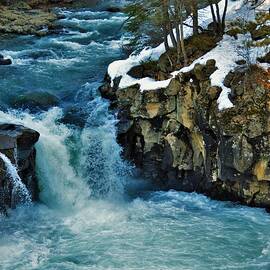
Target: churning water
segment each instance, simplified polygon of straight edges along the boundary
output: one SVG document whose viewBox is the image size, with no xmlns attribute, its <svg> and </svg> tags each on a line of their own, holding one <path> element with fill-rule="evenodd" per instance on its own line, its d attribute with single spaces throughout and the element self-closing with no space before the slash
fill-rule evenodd
<svg viewBox="0 0 270 270">
<path fill-rule="evenodd" d="M 5 165 L 7 173 L 7 177 L 8 176 L 13 187 L 11 198 L 12 198 L 12 202 L 16 202 L 20 204 L 30 204 L 31 202 L 31 196 L 29 192 L 24 184 L 21 179 L 17 172 L 17 168 L 15 166 L 7 156 L 1 153 L 0 152 L 0 157 L 3 161 Z"/>
<path fill-rule="evenodd" d="M 63 10 L 66 17 L 58 22 L 65 27 L 65 32 L 61 35 L 38 38 L 32 36 L 18 37 L 7 37 L 0 45 L 0 52 L 13 58 L 14 66 L 0 68 L 0 98 L 1 102 L 0 121 L 6 122 L 21 123 L 40 132 L 41 136 L 37 146 L 37 172 L 41 191 L 40 196 L 41 202 L 30 206 L 22 206 L 10 212 L 10 218 L 0 218 L 0 270 L 103 270 L 108 269 L 137 270 L 238 269 L 270 269 L 270 216 L 261 209 L 255 209 L 211 200 L 201 195 L 171 191 L 167 192 L 146 191 L 140 184 L 139 179 L 132 178 L 129 165 L 122 161 L 120 157 L 121 150 L 115 139 L 115 117 L 108 111 L 108 103 L 99 96 L 97 89 L 110 62 L 122 57 L 121 46 L 125 39 L 119 30 L 125 18 L 121 13 L 112 13 L 89 10 Z M 60 106 L 38 114 L 13 110 L 6 110 L 13 97 L 26 91 L 31 92 L 43 90 L 56 95 L 62 100 Z M 70 107 L 83 109 L 84 129 L 78 129 L 61 122 L 64 111 Z"/>
</svg>

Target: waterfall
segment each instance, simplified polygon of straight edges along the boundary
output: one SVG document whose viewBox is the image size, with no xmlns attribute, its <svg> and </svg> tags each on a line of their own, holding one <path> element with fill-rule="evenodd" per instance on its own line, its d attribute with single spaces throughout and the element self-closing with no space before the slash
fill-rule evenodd
<svg viewBox="0 0 270 270">
<path fill-rule="evenodd" d="M 20 124 L 33 129 L 40 133 L 40 138 L 36 146 L 37 153 L 36 168 L 40 191 L 40 199 L 49 207 L 63 211 L 69 211 L 72 209 L 82 208 L 88 205 L 90 197 L 101 198 L 107 197 L 113 198 L 122 196 L 124 192 L 124 183 L 129 175 L 129 168 L 121 158 L 121 147 L 116 143 L 115 127 L 116 119 L 108 110 L 109 104 L 99 97 L 94 97 L 87 105 L 87 112 L 89 116 L 86 126 L 82 131 L 67 126 L 58 122 L 62 115 L 62 109 L 58 108 L 54 108 L 46 112 L 34 116 L 26 112 L 10 111 L 7 113 L 0 111 L 0 117 L 1 121 L 10 122 Z"/>
<path fill-rule="evenodd" d="M 18 174 L 17 169 L 12 163 L 10 159 L 5 155 L 2 153 L 0 153 L 0 157 L 3 161 L 6 167 L 7 171 L 7 173 L 12 183 L 12 202 L 23 204 L 27 204 L 31 203 L 31 196 L 25 185 Z"/>
<path fill-rule="evenodd" d="M 80 164 L 82 176 L 87 182 L 90 187 L 92 196 L 98 198 L 109 198 L 122 197 L 127 180 L 130 176 L 131 172 L 131 168 L 121 157 L 121 148 L 118 144 L 116 138 L 116 128 L 115 126 L 117 122 L 116 118 L 109 110 L 109 103 L 97 95 L 95 87 L 91 91 L 91 84 L 88 90 L 90 91 L 93 98 L 86 106 L 88 117 L 84 130 L 82 132 L 80 139 L 82 145 L 80 159 Z"/>
<path fill-rule="evenodd" d="M 109 108 L 109 102 L 100 97 L 100 94 L 98 88 L 101 84 L 94 82 L 96 83 L 86 83 L 77 93 L 75 101 L 79 104 L 83 104 L 85 114 L 87 115 L 86 123 L 78 139 L 80 147 L 79 162 L 78 166 L 80 175 L 87 183 L 91 191 L 91 197 L 98 198 L 115 198 L 119 199 L 123 198 L 125 192 L 125 188 L 132 178 L 133 167 L 128 162 L 123 160 L 121 156 L 122 147 L 117 143 L 116 132 L 116 125 L 118 120 Z M 87 103 L 83 101 L 88 100 Z"/>
<path fill-rule="evenodd" d="M 49 111 L 34 116 L 25 112 L 11 111 L 7 113 L 0 111 L 0 117 L 1 121 L 20 124 L 33 129 L 40 133 L 40 137 L 38 142 L 35 147 L 37 151 L 36 164 L 36 171 L 39 183 L 40 195 L 40 200 L 51 208 L 58 209 L 61 211 L 68 211 L 80 208 L 86 205 L 90 195 L 90 191 L 88 186 L 82 178 L 77 173 L 71 161 L 73 157 L 70 151 L 71 143 L 68 139 L 76 134 L 76 131 L 58 122 L 62 115 L 62 110 L 59 108 L 54 108 Z M 80 147 L 75 145 L 77 152 Z"/>
</svg>

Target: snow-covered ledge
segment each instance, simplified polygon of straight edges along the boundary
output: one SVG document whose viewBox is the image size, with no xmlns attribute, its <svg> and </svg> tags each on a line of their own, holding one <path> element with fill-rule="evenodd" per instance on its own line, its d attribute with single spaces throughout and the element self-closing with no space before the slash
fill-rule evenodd
<svg viewBox="0 0 270 270">
<path fill-rule="evenodd" d="M 221 87 L 222 91 L 218 99 L 218 108 L 221 110 L 233 107 L 233 105 L 229 98 L 230 89 L 224 86 L 223 82 L 227 74 L 237 66 L 236 61 L 243 59 L 239 53 L 237 48 L 242 45 L 245 38 L 243 35 L 238 35 L 238 39 L 236 39 L 225 34 L 223 38 L 216 47 L 204 55 L 197 59 L 190 65 L 172 73 L 172 78 L 161 81 L 157 81 L 148 77 L 140 79 L 136 79 L 126 74 L 135 66 L 137 66 L 145 62 L 158 60 L 161 55 L 165 52 L 164 42 L 155 48 L 146 48 L 137 55 L 131 54 L 129 58 L 111 63 L 108 68 L 108 73 L 111 79 L 112 87 L 114 78 L 121 77 L 119 88 L 125 88 L 136 84 L 140 85 L 140 91 L 161 89 L 167 87 L 172 79 L 180 72 L 187 72 L 193 69 L 196 63 L 205 64 L 208 59 L 215 59 L 217 69 L 211 76 L 212 85 Z M 247 12 L 251 12 L 249 18 L 254 18 L 254 11 L 250 10 L 244 4 L 246 0 L 229 0 L 227 15 L 227 20 L 232 21 L 239 17 L 243 17 L 246 16 Z M 200 10 L 199 11 L 199 22 L 200 26 L 206 28 L 211 21 L 212 20 L 210 6 Z M 254 48 L 251 52 L 251 57 L 256 63 L 256 58 L 262 54 L 264 50 L 260 48 Z M 186 38 L 192 35 L 192 29 L 188 27 L 184 26 L 184 36 Z M 220 1 L 220 8 L 223 9 L 225 4 L 225 0 Z M 190 25 L 190 18 L 185 22 Z M 263 5 L 267 5 L 267 0 Z"/>
</svg>

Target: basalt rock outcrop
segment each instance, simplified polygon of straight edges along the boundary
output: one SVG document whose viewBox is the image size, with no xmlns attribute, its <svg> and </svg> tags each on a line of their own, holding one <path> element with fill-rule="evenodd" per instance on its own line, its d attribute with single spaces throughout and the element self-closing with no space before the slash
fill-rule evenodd
<svg viewBox="0 0 270 270">
<path fill-rule="evenodd" d="M 38 199 L 38 186 L 37 179 L 35 173 L 35 160 L 36 152 L 34 146 L 39 138 L 39 133 L 33 130 L 20 125 L 6 124 L 0 124 L 0 152 L 9 158 L 11 162 L 17 166 L 18 173 L 22 181 L 31 195 L 31 199 L 34 201 Z M 14 201 L 12 194 L 13 189 L 13 185 L 9 175 L 7 169 L 5 162 L 0 158 L 0 213 L 6 213 L 7 208 L 12 208 L 16 207 L 16 201 Z"/>
<path fill-rule="evenodd" d="M 59 105 L 59 101 L 58 97 L 57 97 L 52 94 L 48 92 L 40 91 L 36 91 L 38 92 L 27 92 L 21 95 L 17 95 L 13 97 L 10 103 L 10 104 L 13 108 L 20 109 L 27 109 L 31 111 L 32 112 L 38 112 L 41 110 L 47 110 L 52 107 Z"/>
<path fill-rule="evenodd" d="M 227 75 L 224 84 L 231 89 L 230 99 L 234 103 L 234 108 L 219 111 L 217 100 L 221 92 L 221 88 L 211 85 L 210 76 L 216 69 L 214 60 L 209 60 L 205 65 L 197 64 L 193 70 L 187 73 L 181 73 L 173 79 L 167 88 L 141 92 L 137 84 L 126 89 L 110 88 L 109 83 L 102 88 L 103 96 L 108 95 L 118 108 L 118 141 L 123 147 L 123 156 L 136 164 L 141 170 L 144 176 L 152 180 L 161 188 L 203 193 L 215 199 L 237 201 L 248 205 L 270 208 L 270 102 L 269 73 L 256 66 L 247 68 L 241 66 Z"/>
</svg>

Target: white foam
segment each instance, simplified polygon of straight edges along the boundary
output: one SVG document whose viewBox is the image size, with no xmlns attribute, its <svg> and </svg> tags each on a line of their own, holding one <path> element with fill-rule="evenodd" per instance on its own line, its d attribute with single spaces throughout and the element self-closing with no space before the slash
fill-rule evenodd
<svg viewBox="0 0 270 270">
<path fill-rule="evenodd" d="M 39 132 L 40 136 L 38 143 L 36 144 L 37 154 L 37 173 L 41 189 L 40 198 L 47 205 L 54 208 L 59 208 L 65 210 L 70 210 L 74 208 L 82 207 L 87 202 L 90 192 L 86 183 L 79 176 L 70 164 L 71 157 L 66 144 L 66 140 L 72 135 L 73 131 L 65 126 L 56 122 L 62 117 L 62 110 L 58 108 L 54 108 L 49 111 L 36 116 L 25 113 L 14 112 L 6 113 L 0 111 L 0 119 L 4 122 L 10 122 L 18 124 L 22 124 Z"/>
<path fill-rule="evenodd" d="M 16 204 L 19 199 L 18 203 L 27 204 L 31 203 L 31 196 L 25 185 L 18 174 L 17 169 L 12 163 L 10 159 L 7 156 L 0 152 L 0 158 L 3 160 L 6 167 L 7 173 L 9 177 L 12 184 L 12 201 Z"/>
</svg>

